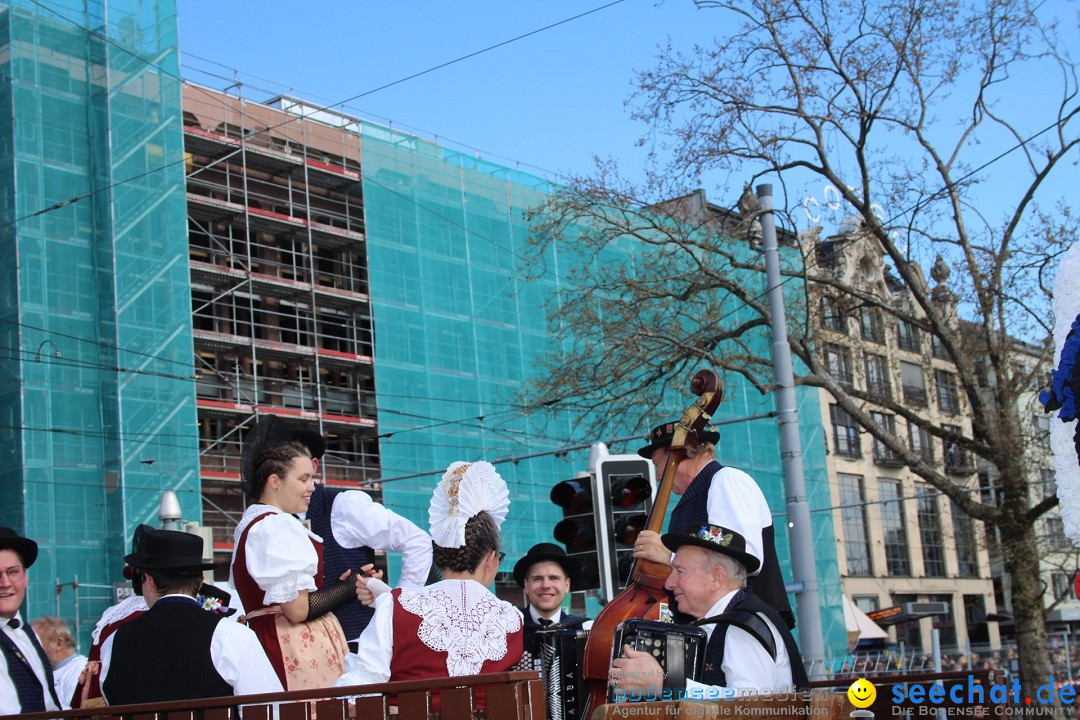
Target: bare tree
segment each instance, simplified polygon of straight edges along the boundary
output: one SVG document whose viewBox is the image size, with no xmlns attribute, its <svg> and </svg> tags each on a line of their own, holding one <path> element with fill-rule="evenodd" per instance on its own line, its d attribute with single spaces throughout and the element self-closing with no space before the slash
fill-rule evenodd
<svg viewBox="0 0 1080 720">
<path fill-rule="evenodd" d="M 1005 568 L 1012 576 L 1014 610 L 1025 688 L 1045 683 L 1050 676 L 1034 523 L 1057 499 L 1031 500 L 1025 471 L 1026 431 L 1018 400 L 1037 380 L 1030 363 L 1016 363 L 1014 338 L 1049 349 L 1048 297 L 1054 259 L 1077 238 L 1077 222 L 1067 206 L 1044 200 L 1050 181 L 1077 161 L 1077 74 L 1044 7 L 1019 0 L 980 2 L 747 0 L 743 2 L 701 2 L 703 21 L 715 22 L 721 37 L 713 47 L 662 50 L 655 68 L 640 75 L 634 115 L 646 123 L 656 160 L 641 187 L 624 181 L 614 163 L 599 163 L 594 175 L 575 178 L 532 215 L 537 260 L 575 253 L 580 267 L 556 298 L 551 323 L 560 341 L 542 363 L 542 379 L 530 392 L 530 403 L 577 412 L 590 431 L 602 434 L 604 418 L 645 414 L 701 364 L 741 376 L 763 393 L 773 387 L 763 265 L 753 242 L 753 204 L 746 199 L 730 212 L 702 212 L 701 194 L 693 191 L 703 178 L 770 177 L 782 183 L 788 245 L 803 250 L 786 267 L 792 350 L 804 369 L 797 382 L 826 389 L 858 423 L 971 517 L 999 531 Z M 812 316 L 812 299 L 824 293 L 844 299 L 853 312 L 864 306 L 927 332 L 957 369 L 958 390 L 972 411 L 971 433 L 928 420 L 901 401 L 886 401 L 837 382 L 823 362 Z M 907 300 L 898 304 L 888 288 L 853 283 L 823 265 L 806 233 L 799 237 L 792 179 L 830 184 L 838 190 L 853 236 L 883 257 Z M 871 416 L 870 407 L 884 408 L 944 442 L 991 463 L 999 478 L 998 504 L 986 504 Z M 1038 103 L 1012 101 L 1034 74 L 1055 80 L 1057 95 L 1040 94 Z M 937 260 L 933 290 L 919 267 Z M 622 246 L 624 262 L 612 262 L 611 247 Z"/>
</svg>

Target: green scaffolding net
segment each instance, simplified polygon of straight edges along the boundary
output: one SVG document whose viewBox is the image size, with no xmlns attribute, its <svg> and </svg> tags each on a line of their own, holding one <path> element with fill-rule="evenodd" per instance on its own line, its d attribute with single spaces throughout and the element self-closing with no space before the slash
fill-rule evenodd
<svg viewBox="0 0 1080 720">
<path fill-rule="evenodd" d="M 0 172 L 6 174 L 0 249 L 3 256 L 5 301 L 0 329 L 5 391 L 2 405 L 5 469 L 0 479 L 3 521 L 38 541 L 42 552 L 31 573 L 27 615 L 59 614 L 77 628 L 85 650 L 88 632 L 113 599 L 132 531 L 139 522 L 155 523 L 163 489 L 176 490 L 186 518 L 199 519 L 198 454 L 194 397 L 179 75 L 174 4 L 131 1 L 72 3 L 20 2 L 0 7 L 0 103 Z"/>
</svg>

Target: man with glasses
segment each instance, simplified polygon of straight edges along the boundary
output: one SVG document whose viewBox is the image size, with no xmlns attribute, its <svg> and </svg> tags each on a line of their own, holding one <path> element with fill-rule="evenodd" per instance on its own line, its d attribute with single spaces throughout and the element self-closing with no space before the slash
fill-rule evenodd
<svg viewBox="0 0 1080 720">
<path fill-rule="evenodd" d="M 30 625 L 22 618 L 20 610 L 25 598 L 28 582 L 27 569 L 32 566 L 38 556 L 38 547 L 35 541 L 19 536 L 12 528 L 0 527 L 0 644 L 0 715 L 60 710 L 61 704 L 56 696 L 51 666 L 44 650 Z"/>
</svg>

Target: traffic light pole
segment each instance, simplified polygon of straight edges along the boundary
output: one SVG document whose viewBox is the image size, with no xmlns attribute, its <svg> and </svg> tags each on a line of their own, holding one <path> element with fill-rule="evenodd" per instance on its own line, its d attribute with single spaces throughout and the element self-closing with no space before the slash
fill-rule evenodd
<svg viewBox="0 0 1080 720">
<path fill-rule="evenodd" d="M 823 668 L 824 643 L 812 530 L 806 494 L 791 354 L 787 333 L 771 183 L 757 186 L 767 280 L 767 291 L 773 337 L 773 362 L 776 386 L 776 399 L 780 428 L 780 442 L 785 482 L 793 578 L 801 588 L 796 593 L 797 618 L 801 652 L 805 666 L 812 668 Z"/>
</svg>

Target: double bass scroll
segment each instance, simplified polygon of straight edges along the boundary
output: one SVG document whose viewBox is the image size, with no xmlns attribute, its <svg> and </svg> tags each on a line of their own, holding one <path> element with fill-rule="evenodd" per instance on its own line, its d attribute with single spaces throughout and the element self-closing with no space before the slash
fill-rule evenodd
<svg viewBox="0 0 1080 720">
<path fill-rule="evenodd" d="M 660 605 L 667 597 L 664 585 L 671 570 L 671 566 L 639 558 L 632 567 L 626 588 L 608 603 L 595 618 L 585 649 L 583 663 L 583 676 L 589 687 L 589 701 L 584 717 L 588 717 L 606 700 L 608 671 L 612 655 L 612 644 L 617 626 L 625 620 L 634 618 L 650 620 L 658 619 Z M 691 392 L 698 398 L 685 411 L 676 426 L 661 480 L 645 529 L 661 533 L 678 466 L 683 459 L 695 455 L 700 444 L 698 437 L 708 424 L 721 401 L 723 393 L 719 378 L 712 370 L 700 370 L 690 382 Z"/>
</svg>

